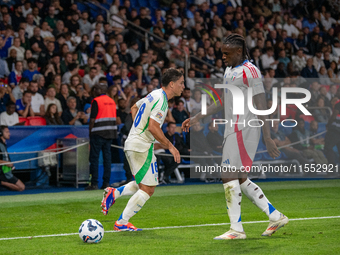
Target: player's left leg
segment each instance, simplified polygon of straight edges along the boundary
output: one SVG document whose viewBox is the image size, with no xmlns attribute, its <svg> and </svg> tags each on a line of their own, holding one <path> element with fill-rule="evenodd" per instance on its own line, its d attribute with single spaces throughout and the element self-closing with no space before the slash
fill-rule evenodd
<svg viewBox="0 0 340 255">
<path fill-rule="evenodd" d="M 139 186 L 140 187 L 138 191 L 131 197 L 126 206 L 123 212 L 119 218 L 115 223 L 114 228 L 114 230 L 119 231 L 138 231 L 142 230 L 135 227 L 130 223 L 129 222 L 130 218 L 134 216 L 143 207 L 147 200 L 151 197 L 154 192 L 155 188 L 155 186 L 150 186 L 144 185 L 140 183 Z"/>
<path fill-rule="evenodd" d="M 270 236 L 276 232 L 280 228 L 287 224 L 289 220 L 286 216 L 281 213 L 272 205 L 264 194 L 261 188 L 256 184 L 246 177 L 239 180 L 241 184 L 240 186 L 243 193 L 259 208 L 266 213 L 269 218 L 270 222 L 266 230 L 262 235 L 265 236 Z"/>
</svg>

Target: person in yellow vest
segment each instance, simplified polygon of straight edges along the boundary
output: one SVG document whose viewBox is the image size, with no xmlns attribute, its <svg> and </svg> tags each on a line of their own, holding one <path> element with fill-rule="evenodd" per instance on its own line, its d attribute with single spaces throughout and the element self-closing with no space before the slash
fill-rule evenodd
<svg viewBox="0 0 340 255">
<path fill-rule="evenodd" d="M 106 94 L 107 90 L 107 86 L 97 85 L 94 89 L 94 93 L 98 95 L 92 102 L 89 127 L 90 147 L 90 172 L 92 176 L 91 184 L 84 189 L 87 190 L 94 190 L 98 189 L 98 168 L 100 151 L 102 151 L 104 164 L 103 183 L 101 189 L 104 189 L 109 186 L 110 182 L 111 168 L 111 147 L 112 139 L 117 138 L 116 111 L 116 105 L 113 99 Z"/>
</svg>

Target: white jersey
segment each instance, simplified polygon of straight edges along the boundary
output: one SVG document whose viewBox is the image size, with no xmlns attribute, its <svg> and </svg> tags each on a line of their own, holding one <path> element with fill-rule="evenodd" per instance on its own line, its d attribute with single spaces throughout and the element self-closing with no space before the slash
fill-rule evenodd
<svg viewBox="0 0 340 255">
<path fill-rule="evenodd" d="M 232 133 L 239 131 L 248 126 L 248 121 L 252 119 L 257 119 L 257 116 L 251 112 L 248 107 L 248 89 L 249 87 L 253 88 L 253 96 L 261 93 L 265 93 L 262 80 L 260 71 L 257 67 L 247 60 L 240 65 L 233 68 L 227 67 L 224 74 L 224 78 L 223 83 L 233 85 L 241 89 L 243 93 L 244 97 L 244 115 L 233 115 L 233 95 L 228 88 L 224 89 L 224 100 L 225 118 L 228 122 L 225 127 L 225 137 Z M 251 125 L 256 125 L 255 123 L 251 123 Z"/>
<path fill-rule="evenodd" d="M 146 152 L 150 147 L 156 140 L 148 129 L 149 121 L 150 118 L 154 120 L 159 123 L 161 128 L 163 124 L 168 111 L 168 101 L 167 96 L 163 89 L 159 89 L 153 91 L 144 98 L 138 101 L 136 104 L 139 109 L 134 120 L 133 124 L 125 144 L 124 150 L 127 151 Z"/>
</svg>

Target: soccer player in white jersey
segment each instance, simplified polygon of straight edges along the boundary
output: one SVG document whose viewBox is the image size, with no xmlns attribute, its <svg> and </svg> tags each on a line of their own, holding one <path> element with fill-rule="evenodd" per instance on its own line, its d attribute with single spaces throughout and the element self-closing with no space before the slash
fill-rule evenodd
<svg viewBox="0 0 340 255">
<path fill-rule="evenodd" d="M 242 192 L 269 217 L 270 222 L 268 228 L 263 232 L 262 236 L 270 236 L 283 226 L 288 223 L 288 218 L 273 207 L 273 206 L 266 197 L 260 187 L 247 178 L 247 173 L 244 168 L 251 167 L 258 145 L 260 137 L 261 127 L 251 127 L 246 124 L 251 119 L 257 119 L 256 115 L 249 111 L 247 104 L 248 88 L 253 88 L 252 100 L 258 110 L 267 110 L 266 105 L 265 94 L 261 78 L 261 74 L 257 67 L 247 60 L 250 59 L 244 38 L 236 34 L 231 34 L 226 38 L 222 48 L 223 60 L 227 67 L 224 76 L 225 89 L 224 94 L 225 119 L 229 121 L 225 126 L 224 142 L 222 158 L 222 166 L 237 168 L 237 173 L 230 172 L 226 174 L 222 174 L 223 185 L 225 192 L 228 213 L 231 224 L 230 230 L 214 239 L 245 239 L 246 235 L 243 228 L 241 218 L 241 204 Z M 233 115 L 233 98 L 227 84 L 237 86 L 243 92 L 245 100 L 244 111 L 244 115 Z M 278 157 L 280 153 L 270 135 L 270 129 L 269 122 L 265 120 L 267 116 L 258 116 L 264 123 L 262 130 L 264 139 L 268 153 L 273 158 Z M 206 117 L 199 113 L 193 117 L 184 121 L 182 127 L 184 131 L 188 131 L 190 126 L 198 122 L 201 118 Z M 223 109 L 220 104 L 216 106 L 214 105 L 208 107 L 207 111 L 207 115 L 211 115 Z M 234 126 L 230 125 L 231 119 Z M 252 126 L 257 125 L 253 123 Z"/>
<path fill-rule="evenodd" d="M 109 208 L 114 204 L 116 199 L 124 195 L 133 195 L 130 199 L 121 215 L 114 225 L 114 230 L 119 231 L 139 231 L 142 230 L 129 223 L 129 219 L 139 211 L 154 192 L 155 188 L 158 184 L 158 176 L 157 161 L 154 153 L 154 149 L 153 145 L 156 140 L 160 142 L 164 148 L 169 150 L 177 163 L 180 163 L 180 155 L 177 149 L 173 145 L 165 136 L 161 128 L 164 122 L 168 109 L 168 100 L 176 96 L 180 96 L 184 88 L 184 80 L 183 73 L 170 67 L 162 76 L 162 88 L 153 91 L 144 98 L 139 100 L 131 109 L 132 117 L 134 121 L 131 129 L 125 144 L 124 151 L 135 179 L 136 180 L 116 189 L 109 187 L 105 189 L 101 206 L 103 214 L 107 215 Z"/>
</svg>

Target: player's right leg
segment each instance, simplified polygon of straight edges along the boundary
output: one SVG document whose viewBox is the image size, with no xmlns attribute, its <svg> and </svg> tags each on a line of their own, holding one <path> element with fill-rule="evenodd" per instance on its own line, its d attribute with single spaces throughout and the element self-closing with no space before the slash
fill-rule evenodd
<svg viewBox="0 0 340 255">
<path fill-rule="evenodd" d="M 118 188 L 107 187 L 104 191 L 103 195 L 103 199 L 101 205 L 102 211 L 104 215 L 107 215 L 110 208 L 115 202 L 116 199 L 122 196 L 128 195 L 132 195 L 136 193 L 138 189 L 138 184 L 137 186 L 136 181 L 132 181 L 127 184 Z"/>
</svg>

